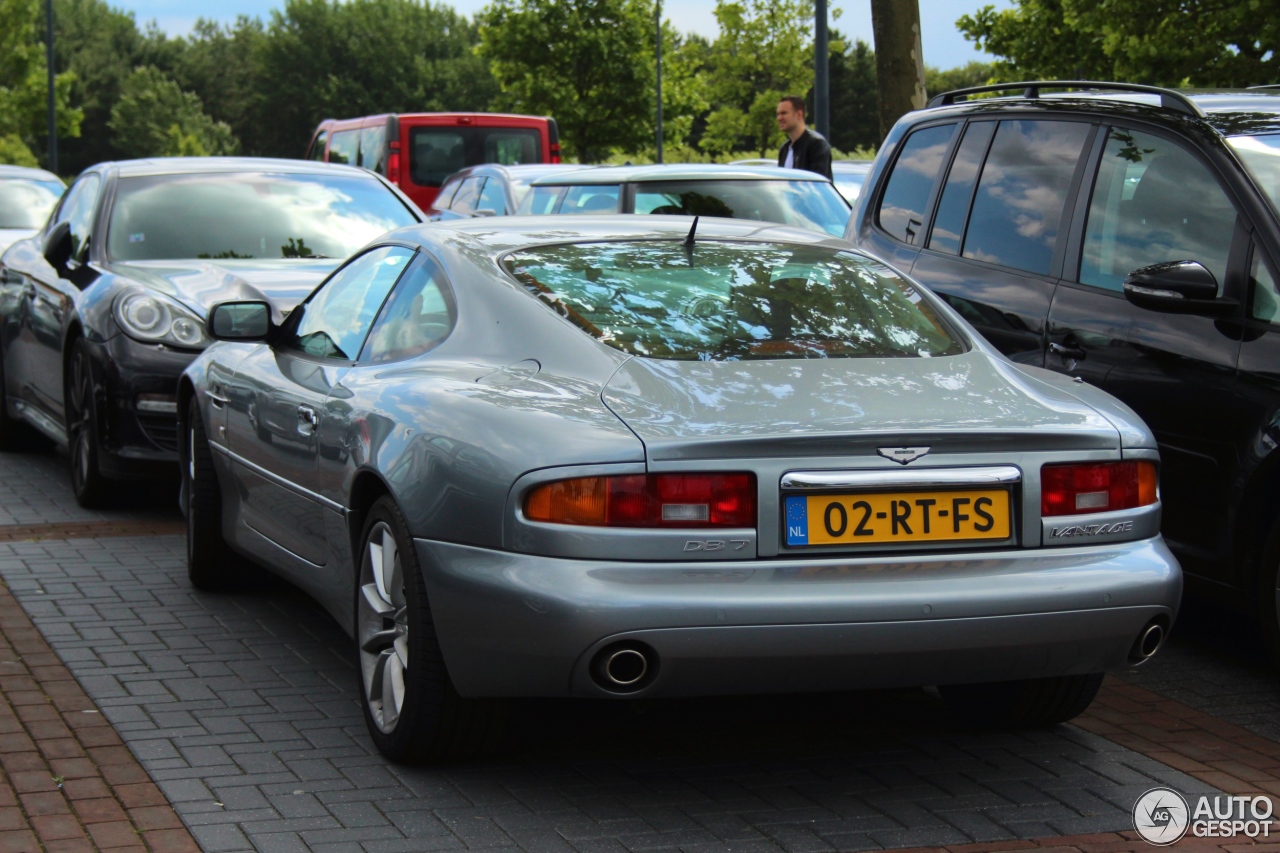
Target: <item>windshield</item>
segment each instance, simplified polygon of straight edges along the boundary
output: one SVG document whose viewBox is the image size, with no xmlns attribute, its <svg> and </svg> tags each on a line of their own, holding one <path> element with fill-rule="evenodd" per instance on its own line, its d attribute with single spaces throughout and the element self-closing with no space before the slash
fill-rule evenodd
<svg viewBox="0 0 1280 853">
<path fill-rule="evenodd" d="M 0 179 L 0 229 L 15 229 L 32 230 L 41 228 L 64 191 L 64 186 L 60 182 L 25 179 Z"/>
<path fill-rule="evenodd" d="M 109 225 L 108 255 L 116 261 L 183 259 L 282 258 L 346 258 L 377 235 L 419 221 L 393 192 L 372 176 L 343 175 L 242 173 L 208 173 L 121 178 Z"/>
<path fill-rule="evenodd" d="M 635 355 L 669 359 L 713 361 L 845 357 L 921 357 L 949 355 L 964 351 L 962 339 L 943 322 L 920 292 L 885 265 L 855 253 L 814 246 L 704 241 L 687 251 L 681 241 L 592 243 L 548 247 L 511 253 L 503 261 L 506 268 L 527 289 L 580 328 L 616 349 Z"/>
<path fill-rule="evenodd" d="M 804 227 L 836 236 L 842 236 L 851 211 L 831 184 L 817 181 L 758 180 L 683 180 L 679 181 L 643 182 L 635 184 L 635 213 L 697 215 L 760 220 Z"/>
<path fill-rule="evenodd" d="M 1263 190 L 1276 210 L 1280 212 L 1280 134 L 1229 137 L 1227 141 L 1240 157 L 1246 167 L 1252 174 L 1256 184 Z"/>
<path fill-rule="evenodd" d="M 833 182 L 840 193 L 852 204 L 857 198 L 866 179 L 866 173 L 836 172 L 833 177 Z"/>
</svg>

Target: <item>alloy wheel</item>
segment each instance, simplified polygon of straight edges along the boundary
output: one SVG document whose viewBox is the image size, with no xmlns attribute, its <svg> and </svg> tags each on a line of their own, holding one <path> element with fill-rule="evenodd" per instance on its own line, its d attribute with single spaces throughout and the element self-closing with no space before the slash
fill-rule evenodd
<svg viewBox="0 0 1280 853">
<path fill-rule="evenodd" d="M 409 665 L 408 626 L 408 610 L 401 559 L 393 531 L 387 523 L 379 522 L 369 531 L 362 564 L 358 605 L 358 632 L 365 699 L 375 725 L 386 735 L 394 731 L 403 708 L 406 694 L 406 677 Z"/>
</svg>

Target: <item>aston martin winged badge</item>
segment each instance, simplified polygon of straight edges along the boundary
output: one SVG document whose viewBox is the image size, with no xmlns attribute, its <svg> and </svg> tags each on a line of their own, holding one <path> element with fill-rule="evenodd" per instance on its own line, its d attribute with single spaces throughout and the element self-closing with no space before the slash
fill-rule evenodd
<svg viewBox="0 0 1280 853">
<path fill-rule="evenodd" d="M 877 448 L 878 455 L 899 463 L 904 466 L 928 454 L 931 448 L 927 447 L 883 447 Z"/>
</svg>

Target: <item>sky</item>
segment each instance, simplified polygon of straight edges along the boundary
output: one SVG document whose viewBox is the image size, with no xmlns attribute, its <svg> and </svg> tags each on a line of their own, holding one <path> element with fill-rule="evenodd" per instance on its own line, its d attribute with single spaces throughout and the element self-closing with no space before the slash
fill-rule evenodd
<svg viewBox="0 0 1280 853">
<path fill-rule="evenodd" d="M 226 23 L 232 22 L 241 14 L 268 19 L 271 11 L 282 6 L 282 0 L 109 0 L 111 5 L 134 13 L 140 27 L 154 20 L 161 29 L 173 36 L 186 35 L 198 18 L 203 17 Z M 919 0 L 922 20 L 922 42 L 926 64 L 943 69 L 953 68 L 974 60 L 986 60 L 990 58 L 976 50 L 955 28 L 955 22 L 961 15 L 971 13 L 988 4 L 1002 9 L 1012 5 L 1012 0 Z M 663 0 L 664 15 L 678 30 L 697 33 L 712 38 L 718 33 L 714 16 L 715 0 Z M 869 0 L 828 0 L 830 9 L 842 11 L 842 16 L 832 24 L 848 37 L 873 42 Z M 470 16 L 488 4 L 489 0 L 444 0 L 462 13 Z"/>
</svg>

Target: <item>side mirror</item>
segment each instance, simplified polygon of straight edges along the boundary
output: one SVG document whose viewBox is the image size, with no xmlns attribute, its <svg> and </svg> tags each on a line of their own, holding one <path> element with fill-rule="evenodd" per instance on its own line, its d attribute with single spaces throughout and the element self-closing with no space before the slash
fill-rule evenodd
<svg viewBox="0 0 1280 853">
<path fill-rule="evenodd" d="M 1217 298 L 1218 284 L 1213 274 L 1202 263 L 1188 260 L 1161 263 L 1141 268 L 1130 273 L 1123 282 L 1124 295 L 1129 302 L 1139 307 L 1164 313 L 1193 314 L 1222 317 L 1234 314 L 1240 306 L 1237 299 Z"/>
<path fill-rule="evenodd" d="M 62 268 L 69 259 L 72 247 L 72 241 L 69 222 L 64 220 L 55 225 L 45 236 L 42 248 L 42 253 L 46 260 L 55 268 Z"/>
<path fill-rule="evenodd" d="M 271 307 L 268 303 L 260 301 L 221 302 L 211 308 L 206 323 L 208 334 L 216 340 L 247 342 L 264 341 L 270 336 L 273 328 L 271 320 Z"/>
</svg>

